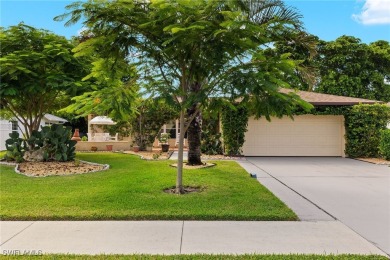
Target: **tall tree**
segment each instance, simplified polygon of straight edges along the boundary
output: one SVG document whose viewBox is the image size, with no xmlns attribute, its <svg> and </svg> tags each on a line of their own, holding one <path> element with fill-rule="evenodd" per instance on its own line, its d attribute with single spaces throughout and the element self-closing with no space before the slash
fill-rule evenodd
<svg viewBox="0 0 390 260">
<path fill-rule="evenodd" d="M 126 56 L 133 62 L 138 64 L 138 70 L 144 76 L 143 81 L 153 81 L 159 84 L 152 84 L 149 93 L 164 97 L 168 103 L 174 104 L 180 108 L 180 127 L 179 158 L 176 187 L 178 193 L 182 193 L 182 178 L 183 144 L 184 133 L 188 130 L 189 153 L 188 164 L 201 164 L 200 155 L 200 143 L 201 121 L 200 110 L 208 101 L 210 96 L 224 96 L 232 100 L 241 98 L 242 102 L 247 102 L 257 116 L 283 115 L 291 113 L 295 105 L 308 106 L 294 93 L 284 94 L 279 92 L 279 87 L 289 87 L 284 75 L 293 74 L 299 63 L 290 58 L 288 53 L 277 56 L 267 54 L 264 50 L 265 45 L 281 41 L 307 41 L 301 26 L 300 15 L 279 0 L 237 0 L 227 1 L 205 0 L 182 0 L 172 1 L 166 0 L 144 1 L 130 0 L 96 1 L 91 0 L 84 3 L 75 3 L 66 7 L 72 11 L 55 19 L 60 20 L 70 17 L 66 25 L 79 21 L 83 17 L 85 26 L 94 37 L 80 45 L 81 52 L 87 52 L 94 48 L 94 41 L 105 42 L 99 48 L 99 53 L 106 57 Z M 310 41 L 306 46 L 311 46 Z"/>
<path fill-rule="evenodd" d="M 316 61 L 319 67 L 320 76 L 316 91 L 324 93 L 385 101 L 390 102 L 390 46 L 388 42 L 384 41 L 379 41 L 369 44 L 362 43 L 360 39 L 350 36 L 342 36 L 334 41 L 327 42 L 323 41 L 318 45 L 318 55 Z"/>
<path fill-rule="evenodd" d="M 39 30 L 22 23 L 8 28 L 0 28 L 0 49 L 1 53 L 0 62 L 1 78 L 0 87 L 0 101 L 1 109 L 7 111 L 23 125 L 25 134 L 28 139 L 33 130 L 38 130 L 42 118 L 44 114 L 53 110 L 58 109 L 61 102 L 60 96 L 76 92 L 76 89 L 82 88 L 84 84 L 81 79 L 89 68 L 83 60 L 74 57 L 71 51 L 74 46 L 69 41 L 62 37 L 45 30 Z"/>
<path fill-rule="evenodd" d="M 302 62 L 299 67 L 296 68 L 294 75 L 286 74 L 286 81 L 288 81 L 292 87 L 296 88 L 300 90 L 309 91 L 313 90 L 317 81 L 319 77 L 318 64 L 316 61 L 317 52 L 317 48 L 311 48 L 305 45 L 308 42 L 296 41 L 281 41 L 276 43 L 265 51 L 272 55 L 281 55 L 285 53 L 289 53 L 292 59 L 301 61 Z M 311 38 L 310 43 L 318 43 L 319 39 L 317 36 L 312 35 L 308 35 L 304 37 Z"/>
</svg>

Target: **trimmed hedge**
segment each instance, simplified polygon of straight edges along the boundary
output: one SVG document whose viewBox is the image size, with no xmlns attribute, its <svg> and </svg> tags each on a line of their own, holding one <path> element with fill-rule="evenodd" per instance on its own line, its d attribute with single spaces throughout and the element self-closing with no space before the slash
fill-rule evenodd
<svg viewBox="0 0 390 260">
<path fill-rule="evenodd" d="M 390 129 L 386 129 L 381 131 L 380 142 L 379 147 L 380 153 L 386 160 L 390 160 Z"/>
<path fill-rule="evenodd" d="M 380 153 L 379 150 L 379 146 L 381 138 L 381 130 L 386 129 L 390 116 L 390 110 L 389 106 L 378 104 L 371 105 L 363 104 L 353 106 L 351 110 L 345 115 L 346 137 L 346 154 L 350 157 L 378 157 Z"/>
</svg>

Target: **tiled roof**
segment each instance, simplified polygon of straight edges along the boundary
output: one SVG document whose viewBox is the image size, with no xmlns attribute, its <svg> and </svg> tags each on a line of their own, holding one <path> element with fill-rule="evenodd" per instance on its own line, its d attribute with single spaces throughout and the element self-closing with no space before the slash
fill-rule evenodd
<svg viewBox="0 0 390 260">
<path fill-rule="evenodd" d="M 314 92 L 302 91 L 296 91 L 292 89 L 286 89 L 282 88 L 279 92 L 286 93 L 294 92 L 298 95 L 304 100 L 307 102 L 311 103 L 313 105 L 353 105 L 361 103 L 364 104 L 369 104 L 382 103 L 384 102 L 373 100 L 372 100 L 357 98 L 342 96 L 333 95 Z"/>
</svg>

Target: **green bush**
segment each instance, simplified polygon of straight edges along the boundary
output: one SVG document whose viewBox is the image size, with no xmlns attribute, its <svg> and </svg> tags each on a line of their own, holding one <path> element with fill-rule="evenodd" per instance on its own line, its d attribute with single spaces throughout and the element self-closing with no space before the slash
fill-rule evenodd
<svg viewBox="0 0 390 260">
<path fill-rule="evenodd" d="M 222 143 L 220 137 L 221 139 L 221 134 L 215 133 L 211 133 L 208 131 L 202 131 L 202 136 L 201 149 L 202 153 L 209 155 L 219 155 L 223 154 Z"/>
<path fill-rule="evenodd" d="M 15 161 L 19 163 L 23 161 L 23 157 L 25 150 L 26 146 L 25 143 L 22 138 L 19 137 L 19 133 L 17 132 L 13 132 L 9 134 L 10 138 L 6 140 L 5 144 L 6 148 L 6 154 L 4 157 L 6 161 Z"/>
<path fill-rule="evenodd" d="M 381 137 L 381 130 L 386 129 L 390 116 L 390 108 L 389 106 L 378 104 L 371 105 L 363 104 L 353 106 L 351 110 L 345 115 L 346 137 L 346 154 L 350 157 L 379 157 L 379 145 Z"/>
<path fill-rule="evenodd" d="M 223 154 L 223 150 L 222 146 L 221 135 L 219 129 L 219 118 L 218 114 L 209 114 L 208 112 L 204 112 L 206 113 L 203 113 L 202 124 L 202 131 L 201 136 L 202 134 L 201 143 L 201 150 L 203 154 L 212 155 L 214 155 Z"/>
<path fill-rule="evenodd" d="M 381 131 L 380 142 L 379 147 L 380 153 L 386 160 L 390 160 L 390 129 L 386 129 Z"/>
<path fill-rule="evenodd" d="M 246 106 L 234 105 L 234 107 L 225 107 L 222 111 L 222 118 L 223 138 L 225 154 L 231 156 L 237 155 L 241 155 L 242 151 L 242 147 L 245 141 L 245 132 L 247 131 L 248 119 L 249 115 Z"/>
</svg>

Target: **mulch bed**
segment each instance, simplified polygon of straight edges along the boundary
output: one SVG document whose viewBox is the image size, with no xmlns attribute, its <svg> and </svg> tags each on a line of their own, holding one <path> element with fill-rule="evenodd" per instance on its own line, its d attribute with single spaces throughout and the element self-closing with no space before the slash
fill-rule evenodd
<svg viewBox="0 0 390 260">
<path fill-rule="evenodd" d="M 216 165 L 217 164 L 211 163 L 204 163 L 201 165 L 187 165 L 185 162 L 183 165 L 184 170 L 185 169 L 199 169 L 212 167 Z M 171 167 L 173 167 L 177 168 L 177 163 L 173 163 L 175 164 L 170 164 Z"/>
<path fill-rule="evenodd" d="M 358 160 L 371 163 L 381 165 L 390 165 L 390 161 L 380 158 L 355 158 Z"/>
<path fill-rule="evenodd" d="M 202 154 L 201 157 L 202 160 L 246 160 L 244 156 L 233 156 L 217 155 L 210 155 Z"/>
<path fill-rule="evenodd" d="M 162 153 L 160 149 L 159 151 L 141 151 L 137 152 L 131 151 L 124 151 L 123 153 L 136 155 L 141 157 L 142 159 L 149 160 L 165 160 L 169 159 L 169 158 L 173 152 L 174 151 L 170 151 L 166 153 Z"/>
<path fill-rule="evenodd" d="M 183 193 L 181 194 L 185 194 L 197 192 L 201 192 L 203 189 L 200 187 L 196 187 L 187 186 L 183 187 Z M 165 189 L 164 190 L 165 193 L 174 194 L 178 194 L 176 193 L 176 189 L 177 188 L 174 187 Z"/>
<path fill-rule="evenodd" d="M 81 161 L 78 164 L 73 161 L 67 162 L 25 162 L 18 164 L 15 170 L 19 173 L 27 176 L 34 177 L 43 177 L 57 175 L 66 175 L 81 174 L 100 171 L 108 169 L 109 166 L 107 165 L 98 164 Z"/>
</svg>

